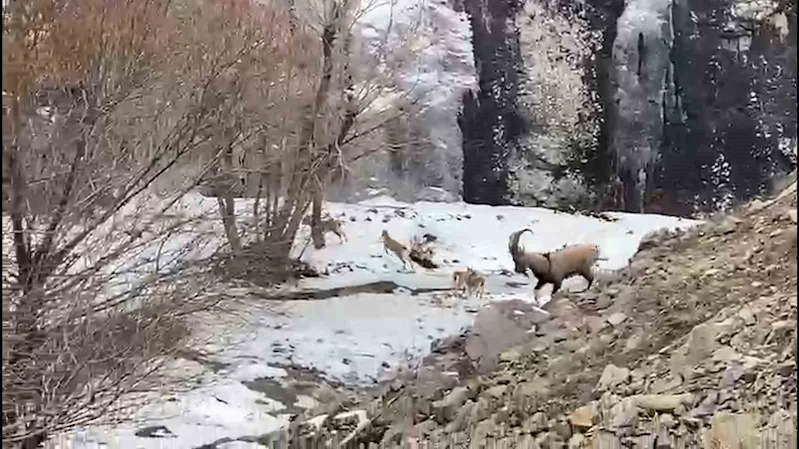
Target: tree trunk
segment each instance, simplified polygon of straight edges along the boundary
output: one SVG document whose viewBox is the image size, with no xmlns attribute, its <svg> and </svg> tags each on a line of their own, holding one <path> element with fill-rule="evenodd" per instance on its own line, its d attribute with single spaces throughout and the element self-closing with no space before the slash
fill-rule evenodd
<svg viewBox="0 0 799 449">
<path fill-rule="evenodd" d="M 234 200 L 230 191 L 225 192 L 218 192 L 217 197 L 217 202 L 222 219 L 226 235 L 233 251 L 236 253 L 240 252 L 242 248 L 235 221 L 235 205 Z"/>
<path fill-rule="evenodd" d="M 319 181 L 317 182 L 313 192 L 312 208 L 311 227 L 311 233 L 314 246 L 315 249 L 321 249 L 325 247 L 324 231 L 322 228 L 322 220 L 321 216 L 322 212 L 323 192 Z"/>
<path fill-rule="evenodd" d="M 219 210 L 223 223 L 226 235 L 234 253 L 239 253 L 242 249 L 240 240 L 236 224 L 235 211 L 235 204 L 233 196 L 234 183 L 226 181 L 234 179 L 232 172 L 233 167 L 232 152 L 232 148 L 228 147 L 221 159 L 222 168 L 220 171 L 223 181 L 222 186 L 218 186 L 216 194 Z"/>
</svg>

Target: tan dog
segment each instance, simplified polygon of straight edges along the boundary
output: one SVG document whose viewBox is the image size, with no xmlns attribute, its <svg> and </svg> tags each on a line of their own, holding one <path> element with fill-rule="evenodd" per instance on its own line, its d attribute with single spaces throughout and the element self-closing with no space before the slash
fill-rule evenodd
<svg viewBox="0 0 799 449">
<path fill-rule="evenodd" d="M 468 295 L 471 296 L 475 293 L 478 298 L 482 298 L 484 294 L 485 284 L 485 276 L 478 272 L 473 270 L 469 269 L 469 275 L 467 279 Z"/>
<path fill-rule="evenodd" d="M 560 289 L 563 280 L 575 275 L 580 275 L 588 281 L 587 291 L 593 283 L 594 277 L 592 271 L 592 266 L 597 260 L 601 260 L 598 246 L 593 244 L 579 244 L 571 245 L 553 252 L 542 253 L 530 252 L 525 252 L 518 244 L 521 234 L 528 231 L 532 233 L 531 229 L 523 229 L 512 234 L 509 240 L 509 250 L 515 264 L 515 271 L 529 277 L 527 270 L 532 271 L 538 281 L 534 289 L 534 298 L 537 298 L 538 291 L 548 283 L 553 284 L 553 295 Z"/>
<path fill-rule="evenodd" d="M 331 232 L 335 234 L 339 239 L 341 243 L 347 241 L 347 237 L 343 230 L 342 222 L 333 218 L 328 218 L 326 219 L 322 219 L 320 224 L 322 231 L 323 235 Z M 311 226 L 311 217 L 310 215 L 303 218 L 302 222 L 304 225 Z"/>
<path fill-rule="evenodd" d="M 408 263 L 413 270 L 413 263 L 410 258 L 409 254 L 409 250 L 406 246 L 391 238 L 386 230 L 383 230 L 381 236 L 383 243 L 384 251 L 387 255 L 390 252 L 396 255 L 403 263 L 403 269 Z"/>
<path fill-rule="evenodd" d="M 469 277 L 470 273 L 469 269 L 464 270 L 459 270 L 454 272 L 452 277 L 453 283 L 453 287 L 454 295 L 461 296 L 461 292 L 465 294 L 467 290 Z"/>
<path fill-rule="evenodd" d="M 453 272 L 453 282 L 454 294 L 460 296 L 466 295 L 470 297 L 475 293 L 477 293 L 477 297 L 482 298 L 484 293 L 485 281 L 485 277 L 480 273 L 469 268 L 465 270 L 461 270 Z"/>
<path fill-rule="evenodd" d="M 347 237 L 343 230 L 343 227 L 340 221 L 333 218 L 329 218 L 331 219 L 322 220 L 321 225 L 323 233 L 333 232 L 339 239 L 341 243 L 345 242 L 347 241 Z"/>
</svg>

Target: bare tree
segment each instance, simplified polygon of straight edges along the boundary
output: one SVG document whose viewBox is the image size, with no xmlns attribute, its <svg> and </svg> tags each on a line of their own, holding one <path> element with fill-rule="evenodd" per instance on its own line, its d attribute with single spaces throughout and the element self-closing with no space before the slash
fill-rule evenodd
<svg viewBox="0 0 799 449">
<path fill-rule="evenodd" d="M 238 101 L 246 93 L 238 76 L 241 66 L 252 66 L 247 56 L 254 47 L 278 56 L 286 43 L 277 24 L 268 36 L 235 26 L 238 2 L 173 2 L 162 0 L 132 2 L 35 0 L 11 3 L 4 9 L 3 50 L 3 234 L 13 251 L 3 259 L 3 445 L 37 448 L 46 437 L 103 419 L 113 419 L 137 397 L 163 385 L 163 367 L 190 336 L 188 320 L 193 313 L 215 305 L 206 293 L 198 265 L 190 263 L 213 252 L 201 212 L 176 212 L 184 194 L 229 160 L 231 148 L 253 140 L 262 128 L 247 121 L 252 113 Z M 277 14 L 264 10 L 260 20 L 276 19 Z M 266 77 L 273 72 L 261 71 L 255 75 Z"/>
<path fill-rule="evenodd" d="M 287 259 L 303 216 L 310 206 L 312 235 L 316 249 L 324 246 L 324 235 L 321 228 L 322 204 L 328 185 L 344 176 L 350 163 L 384 148 L 358 148 L 357 143 L 380 129 L 394 116 L 406 114 L 408 110 L 378 104 L 391 94 L 399 98 L 405 95 L 396 93 L 389 72 L 393 67 L 384 48 L 370 54 L 359 47 L 353 31 L 367 9 L 377 6 L 374 1 L 364 5 L 354 0 L 320 0 L 294 4 L 291 10 L 294 40 L 303 44 L 297 46 L 283 88 L 281 121 L 276 128 L 281 132 L 270 141 L 279 150 L 263 162 L 255 205 L 255 214 L 258 218 L 260 234 L 256 240 L 265 245 L 260 248 L 268 252 L 278 261 Z"/>
</svg>

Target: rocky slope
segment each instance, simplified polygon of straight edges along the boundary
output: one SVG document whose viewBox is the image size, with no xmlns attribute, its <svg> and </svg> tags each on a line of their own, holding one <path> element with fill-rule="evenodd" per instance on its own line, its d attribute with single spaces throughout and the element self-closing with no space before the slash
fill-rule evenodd
<svg viewBox="0 0 799 449">
<path fill-rule="evenodd" d="M 305 440 L 353 443 L 389 447 L 438 443 L 445 447 L 632 447 L 653 448 L 690 447 L 723 448 L 796 447 L 796 255 L 796 188 L 796 184 L 770 202 L 755 202 L 737 212 L 681 234 L 656 233 L 645 239 L 629 266 L 615 276 L 605 276 L 601 285 L 584 293 L 560 295 L 546 306 L 548 315 L 519 300 L 496 303 L 480 314 L 472 331 L 440 343 L 417 371 L 366 397 L 325 407 L 311 420 L 296 419 L 293 427 L 268 439 L 283 446 Z"/>
</svg>

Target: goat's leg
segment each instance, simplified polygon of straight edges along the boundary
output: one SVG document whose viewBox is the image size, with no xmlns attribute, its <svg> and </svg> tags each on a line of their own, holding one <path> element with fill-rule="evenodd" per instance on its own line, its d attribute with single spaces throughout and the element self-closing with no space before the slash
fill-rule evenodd
<svg viewBox="0 0 799 449">
<path fill-rule="evenodd" d="M 554 294 L 558 291 L 560 290 L 562 283 L 561 281 L 557 281 L 553 283 L 553 289 L 551 294 L 554 298 Z"/>
<path fill-rule="evenodd" d="M 539 304 L 538 297 L 538 293 L 542 287 L 546 285 L 545 281 L 539 279 L 533 291 L 533 298 L 536 304 Z"/>
<path fill-rule="evenodd" d="M 585 272 L 581 273 L 588 283 L 587 287 L 583 290 L 583 292 L 588 291 L 591 287 L 594 281 L 594 276 L 590 269 L 589 270 L 585 270 Z"/>
</svg>

